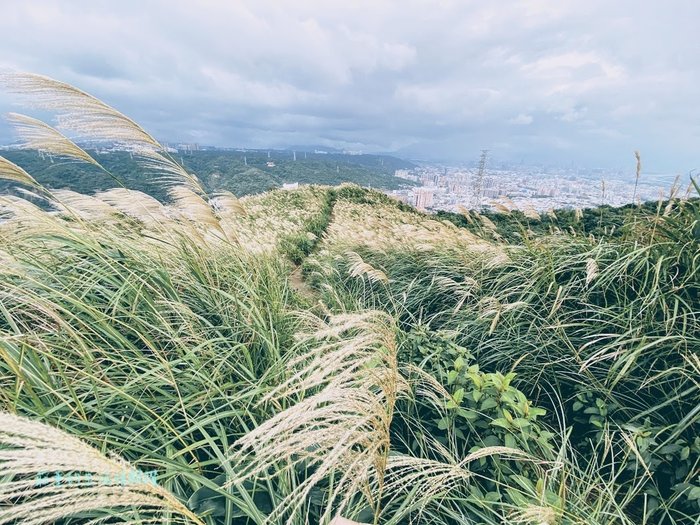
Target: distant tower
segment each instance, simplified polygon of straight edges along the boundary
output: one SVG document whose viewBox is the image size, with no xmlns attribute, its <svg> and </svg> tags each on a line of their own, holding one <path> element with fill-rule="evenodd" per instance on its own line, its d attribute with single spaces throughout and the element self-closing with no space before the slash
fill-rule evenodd
<svg viewBox="0 0 700 525">
<path fill-rule="evenodd" d="M 244 154 L 244 165 L 247 166 L 247 158 Z"/>
<path fill-rule="evenodd" d="M 296 151 L 294 151 L 293 154 L 293 160 L 295 161 L 297 160 L 296 155 Z"/>
<path fill-rule="evenodd" d="M 337 164 L 336 168 L 336 172 L 339 173 L 339 165 Z"/>
<path fill-rule="evenodd" d="M 487 158 L 488 150 L 482 150 L 477 173 L 474 178 L 472 185 L 472 208 L 477 210 L 481 208 L 482 204 L 483 180 Z"/>
<path fill-rule="evenodd" d="M 268 151 L 267 154 L 267 158 L 270 159 L 270 151 Z"/>
<path fill-rule="evenodd" d="M 307 159 L 307 154 L 308 153 L 304 152 L 304 159 Z"/>
</svg>

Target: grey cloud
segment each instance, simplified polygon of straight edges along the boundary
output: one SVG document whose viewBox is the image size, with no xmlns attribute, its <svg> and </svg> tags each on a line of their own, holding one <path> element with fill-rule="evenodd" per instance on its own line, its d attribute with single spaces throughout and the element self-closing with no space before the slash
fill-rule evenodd
<svg viewBox="0 0 700 525">
<path fill-rule="evenodd" d="M 302 142 L 347 145 L 371 151 L 397 149 L 412 155 L 472 159 L 485 146 L 502 159 L 628 166 L 632 149 L 641 148 L 648 168 L 662 170 L 686 170 L 699 165 L 700 113 L 696 92 L 700 81 L 699 44 L 694 21 L 700 18 L 700 6 L 689 0 L 670 0 L 661 11 L 651 2 L 564 2 L 507 0 L 489 5 L 456 1 L 364 1 L 341 3 L 307 0 L 291 3 L 272 1 L 86 1 L 39 0 L 15 4 L 8 12 L 0 39 L 0 67 L 40 72 L 80 86 L 128 113 L 164 140 L 195 140 L 216 145 L 275 147 Z M 14 109 L 6 96 L 0 96 L 0 110 Z"/>
</svg>

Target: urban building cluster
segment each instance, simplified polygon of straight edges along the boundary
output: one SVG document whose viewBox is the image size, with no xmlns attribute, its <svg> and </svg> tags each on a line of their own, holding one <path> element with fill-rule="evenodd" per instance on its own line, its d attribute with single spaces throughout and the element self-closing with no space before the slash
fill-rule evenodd
<svg viewBox="0 0 700 525">
<path fill-rule="evenodd" d="M 396 170 L 395 176 L 419 184 L 415 187 L 389 191 L 389 195 L 424 210 L 440 210 L 457 211 L 461 206 L 472 209 L 491 208 L 497 203 L 516 206 L 522 209 L 530 207 L 540 211 L 562 208 L 583 208 L 603 205 L 620 206 L 631 202 L 636 193 L 635 200 L 647 201 L 667 197 L 674 180 L 672 176 L 641 176 L 635 191 L 635 175 L 611 171 L 556 168 L 518 167 L 500 167 L 496 169 L 479 170 L 478 168 L 423 165 L 409 170 Z"/>
</svg>

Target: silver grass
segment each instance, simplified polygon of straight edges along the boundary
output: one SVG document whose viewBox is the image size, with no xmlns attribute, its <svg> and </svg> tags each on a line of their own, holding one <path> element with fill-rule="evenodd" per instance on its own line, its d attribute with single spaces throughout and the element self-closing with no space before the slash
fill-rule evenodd
<svg viewBox="0 0 700 525">
<path fill-rule="evenodd" d="M 491 204 L 498 213 L 502 213 L 510 216 L 511 210 L 509 207 L 502 203 L 497 201 L 495 201 Z"/>
<path fill-rule="evenodd" d="M 367 264 L 357 252 L 349 251 L 344 254 L 350 263 L 349 274 L 354 277 L 359 277 L 366 276 L 370 282 L 381 282 L 385 283 L 388 282 L 388 278 L 384 272 L 378 269 L 376 269 L 368 263 Z"/>
<path fill-rule="evenodd" d="M 389 449 L 389 429 L 397 396 L 404 390 L 405 384 L 398 370 L 393 321 L 385 312 L 372 311 L 362 313 L 334 316 L 326 324 L 317 318 L 310 318 L 317 326 L 315 332 L 301 336 L 302 340 L 312 345 L 310 350 L 289 362 L 289 377 L 264 398 L 265 402 L 276 402 L 298 396 L 300 400 L 262 424 L 238 441 L 233 459 L 240 475 L 233 483 L 252 477 L 266 477 L 272 465 L 276 466 L 276 476 L 299 465 L 316 468 L 307 478 L 294 488 L 273 512 L 271 522 L 287 515 L 291 524 L 294 513 L 307 499 L 314 486 L 327 477 L 335 476 L 324 520 L 333 512 L 341 513 L 356 495 L 363 494 L 377 514 Z M 376 491 L 367 492 L 368 485 L 372 479 L 379 480 Z"/>
<path fill-rule="evenodd" d="M 38 188 L 40 187 L 39 183 L 28 173 L 23 168 L 1 156 L 0 157 L 0 179 L 8 180 L 14 182 Z"/>
<path fill-rule="evenodd" d="M 153 197 L 140 191 L 123 188 L 114 188 L 97 194 L 96 198 L 106 203 L 122 213 L 143 222 L 146 226 L 153 227 L 159 225 L 167 225 L 173 222 L 171 215 L 166 207 Z"/>
<path fill-rule="evenodd" d="M 487 217 L 482 215 L 478 215 L 483 225 L 488 229 L 495 232 L 497 229 L 496 225 Z"/>
<path fill-rule="evenodd" d="M 23 141 L 19 146 L 23 149 L 33 149 L 41 151 L 57 156 L 72 158 L 92 164 L 104 170 L 102 166 L 91 156 L 84 150 L 59 131 L 38 119 L 17 113 L 8 113 L 7 118 L 14 127 L 20 139 Z"/>
<path fill-rule="evenodd" d="M 152 147 L 147 146 L 143 148 L 139 146 L 131 150 L 136 159 L 143 168 L 154 172 L 160 175 L 160 180 L 166 184 L 185 185 L 192 191 L 202 195 L 206 194 L 199 180 L 195 175 L 190 173 L 182 166 Z"/>
<path fill-rule="evenodd" d="M 597 277 L 599 272 L 599 268 L 597 262 L 592 258 L 588 258 L 586 261 L 586 285 L 590 284 Z"/>
<path fill-rule="evenodd" d="M 82 218 L 89 219 L 105 219 L 113 217 L 119 211 L 103 200 L 96 197 L 64 189 L 62 190 L 53 190 L 52 192 L 57 201 L 53 206 L 64 207 L 66 211 L 76 214 Z"/>
<path fill-rule="evenodd" d="M 163 150 L 161 144 L 133 120 L 97 98 L 73 86 L 42 75 L 23 72 L 0 72 L 0 82 L 11 92 L 26 96 L 33 107 L 57 112 L 59 128 L 71 130 L 83 138 L 100 141 L 113 141 L 136 146 L 144 146 Z"/>
<path fill-rule="evenodd" d="M 527 204 L 523 210 L 522 211 L 525 216 L 526 217 L 533 220 L 539 220 L 541 219 L 540 215 L 531 204 Z"/>
<path fill-rule="evenodd" d="M 144 167 L 162 174 L 164 180 L 185 184 L 195 191 L 204 193 L 198 179 L 177 163 L 163 154 L 165 149 L 157 140 L 134 121 L 119 111 L 93 96 L 69 84 L 42 75 L 21 72 L 0 73 L 0 81 L 9 91 L 26 96 L 32 106 L 57 112 L 58 128 L 69 130 L 82 139 L 100 142 L 110 141 L 119 144 L 127 150 L 132 152 Z M 68 149 L 66 144 L 56 145 L 57 138 L 45 129 L 40 131 L 34 124 L 34 129 L 29 132 L 36 148 L 48 150 L 51 146 Z"/>
<path fill-rule="evenodd" d="M 75 437 L 53 427 L 5 412 L 0 412 L 0 520 L 0 524 L 43 525 L 86 513 L 97 515 L 107 513 L 111 516 L 139 523 L 159 517 L 162 522 L 168 517 L 184 523 L 204 524 L 169 492 L 121 459 L 108 457 Z"/>
<path fill-rule="evenodd" d="M 560 512 L 551 507 L 542 505 L 530 505 L 522 509 L 514 512 L 509 515 L 510 523 L 528 525 L 556 525 L 559 521 L 559 516 Z"/>
<path fill-rule="evenodd" d="M 169 190 L 169 195 L 173 201 L 173 205 L 180 214 L 196 225 L 205 225 L 210 228 L 223 233 L 219 220 L 215 214 L 211 204 L 205 200 L 199 195 L 186 186 L 175 186 Z"/>
<path fill-rule="evenodd" d="M 233 193 L 227 191 L 223 191 L 216 194 L 212 199 L 212 203 L 218 215 L 223 218 L 229 218 L 232 216 L 247 216 L 248 212 L 243 204 Z"/>
</svg>

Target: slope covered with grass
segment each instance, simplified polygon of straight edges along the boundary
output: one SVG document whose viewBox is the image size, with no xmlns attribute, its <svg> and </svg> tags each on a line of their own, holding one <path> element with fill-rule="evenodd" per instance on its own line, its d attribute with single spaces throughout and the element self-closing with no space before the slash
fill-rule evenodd
<svg viewBox="0 0 700 525">
<path fill-rule="evenodd" d="M 71 132 L 104 138 L 110 130 L 139 151 L 135 158 L 160 174 L 153 181 L 169 193 L 169 205 L 134 190 L 119 188 L 92 195 L 46 189 L 17 164 L 0 159 L 0 177 L 23 189 L 0 200 L 0 523 L 87 523 L 324 524 L 339 516 L 373 524 L 693 524 L 700 513 L 700 417 L 699 302 L 700 205 L 698 199 L 673 199 L 651 214 L 631 208 L 613 235 L 584 235 L 577 228 L 537 227 L 538 218 L 513 216 L 510 229 L 476 213 L 440 220 L 358 186 L 308 187 L 241 198 L 225 192 L 211 194 L 136 123 L 78 90 L 42 77 L 27 75 L 5 80 L 58 112 Z M 34 130 L 53 154 L 91 162 L 64 137 L 44 128 Z"/>
</svg>

